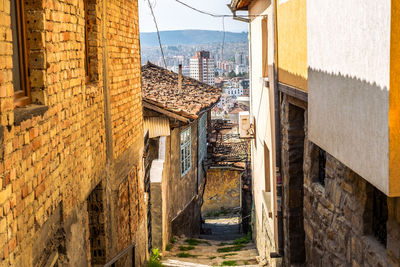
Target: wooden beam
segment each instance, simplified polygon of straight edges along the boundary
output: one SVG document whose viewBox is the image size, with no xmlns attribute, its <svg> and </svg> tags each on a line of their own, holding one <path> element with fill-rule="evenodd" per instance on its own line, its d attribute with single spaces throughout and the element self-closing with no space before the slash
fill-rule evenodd
<svg viewBox="0 0 400 267">
<path fill-rule="evenodd" d="M 143 107 L 166 115 L 169 117 L 175 118 L 176 119 L 185 123 L 189 123 L 190 121 L 190 119 L 184 117 L 176 114 L 174 113 L 161 108 L 146 102 L 147 101 L 143 101 Z"/>
</svg>

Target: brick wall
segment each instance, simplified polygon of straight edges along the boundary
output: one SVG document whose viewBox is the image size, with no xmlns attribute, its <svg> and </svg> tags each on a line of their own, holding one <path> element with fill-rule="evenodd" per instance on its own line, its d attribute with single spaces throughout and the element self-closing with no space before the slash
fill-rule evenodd
<svg viewBox="0 0 400 267">
<path fill-rule="evenodd" d="M 83 0 L 26 0 L 28 41 L 30 58 L 29 63 L 31 72 L 32 100 L 35 104 L 25 108 L 13 108 L 12 57 L 12 36 L 10 24 L 10 0 L 0 0 L 0 133 L 0 153 L 0 265 L 32 266 L 39 262 L 41 252 L 34 248 L 35 240 L 42 239 L 46 242 L 52 242 L 59 237 L 50 231 L 44 231 L 46 222 L 56 220 L 52 225 L 63 225 L 59 232 L 65 232 L 65 240 L 57 247 L 66 249 L 64 261 L 83 263 L 85 258 L 90 260 L 90 255 L 83 255 L 82 250 L 88 252 L 89 236 L 87 232 L 87 199 L 93 188 L 102 181 L 106 195 L 105 212 L 107 243 L 107 258 L 114 256 L 118 251 L 113 228 L 118 233 L 118 219 L 127 216 L 129 209 L 118 215 L 118 188 L 124 179 L 135 180 L 135 197 L 143 200 L 141 158 L 143 144 L 141 99 L 140 94 L 140 61 L 137 1 L 107 1 L 89 0 L 91 31 L 89 37 L 92 79 L 89 83 L 85 83 L 84 54 L 84 15 Z M 145 220 L 136 214 L 144 214 L 135 211 L 137 226 L 131 230 L 136 231 Z M 128 175 L 133 169 L 136 179 Z M 130 203 L 145 203 L 133 199 Z M 56 210 L 61 210 L 61 216 L 56 216 Z M 129 207 L 138 210 L 143 207 Z M 132 232 L 131 241 L 136 237 Z M 119 197 L 126 198 L 122 192 Z"/>
</svg>

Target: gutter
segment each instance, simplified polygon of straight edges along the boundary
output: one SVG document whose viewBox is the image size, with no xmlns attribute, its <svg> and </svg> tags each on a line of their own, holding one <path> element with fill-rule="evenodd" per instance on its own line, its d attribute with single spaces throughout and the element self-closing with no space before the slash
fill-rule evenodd
<svg viewBox="0 0 400 267">
<path fill-rule="evenodd" d="M 230 5 L 232 4 L 227 4 L 228 7 L 231 11 L 233 15 L 233 19 L 239 21 L 247 23 L 251 22 L 250 21 L 250 19 L 242 18 L 244 17 L 238 17 L 236 14 L 236 10 L 237 12 L 236 8 L 234 8 Z"/>
</svg>

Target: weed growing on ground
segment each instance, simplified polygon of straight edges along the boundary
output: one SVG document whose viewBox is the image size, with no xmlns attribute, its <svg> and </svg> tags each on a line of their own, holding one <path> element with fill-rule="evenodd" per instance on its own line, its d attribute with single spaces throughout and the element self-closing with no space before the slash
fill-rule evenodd
<svg viewBox="0 0 400 267">
<path fill-rule="evenodd" d="M 161 256 L 160 252 L 158 248 L 153 248 L 152 251 L 149 262 L 148 261 L 147 267 L 160 267 L 165 266 L 159 261 L 161 260 Z"/>
<path fill-rule="evenodd" d="M 171 237 L 170 242 L 171 244 L 175 244 L 176 242 L 176 238 L 175 237 Z"/>
<path fill-rule="evenodd" d="M 217 257 L 215 256 L 210 256 L 209 259 L 215 259 Z"/>
<path fill-rule="evenodd" d="M 186 243 L 192 246 L 196 246 L 200 244 L 206 244 L 210 246 L 211 246 L 211 243 L 207 241 L 200 240 L 192 238 L 189 238 L 185 240 Z"/>
<path fill-rule="evenodd" d="M 186 251 L 193 250 L 196 248 L 193 246 L 181 246 L 179 247 L 180 251 Z"/>
<path fill-rule="evenodd" d="M 244 246 L 243 244 L 240 244 L 236 245 L 227 247 L 219 248 L 218 247 L 217 252 L 222 253 L 237 251 L 240 251 Z"/>
<path fill-rule="evenodd" d="M 166 251 L 172 251 L 170 250 L 174 247 L 173 246 L 172 244 L 167 244 L 166 247 Z"/>
<path fill-rule="evenodd" d="M 251 240 L 251 233 L 249 232 L 245 235 L 247 236 L 244 236 L 235 240 L 234 240 L 233 244 L 235 245 L 242 244 L 246 244 L 250 242 Z"/>
<path fill-rule="evenodd" d="M 236 261 L 223 261 L 222 264 L 222 266 L 237 266 L 237 265 Z"/>
<path fill-rule="evenodd" d="M 222 242 L 217 245 L 220 246 L 231 245 L 228 243 Z"/>
<path fill-rule="evenodd" d="M 178 253 L 177 256 L 177 257 L 182 258 L 188 258 L 190 257 L 195 258 L 198 256 L 194 255 L 193 255 L 189 253 L 185 252 L 180 252 L 182 253 Z"/>
<path fill-rule="evenodd" d="M 244 261 L 243 265 L 244 263 L 244 265 L 248 265 L 248 261 Z"/>
</svg>

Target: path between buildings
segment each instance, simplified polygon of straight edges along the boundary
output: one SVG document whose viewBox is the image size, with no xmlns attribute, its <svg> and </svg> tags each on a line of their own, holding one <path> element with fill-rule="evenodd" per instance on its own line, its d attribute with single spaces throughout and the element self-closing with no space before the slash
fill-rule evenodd
<svg viewBox="0 0 400 267">
<path fill-rule="evenodd" d="M 255 244 L 240 232 L 240 226 L 239 222 L 240 218 L 234 214 L 221 216 L 217 218 L 206 218 L 202 228 L 208 233 L 196 239 L 181 237 L 175 239 L 175 243 L 171 245 L 170 250 L 165 253 L 162 262 L 164 266 L 189 267 L 228 266 L 259 266 L 256 260 L 257 252 Z"/>
</svg>

